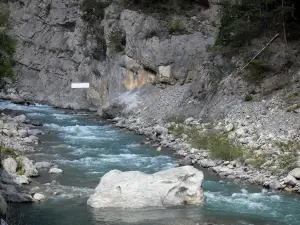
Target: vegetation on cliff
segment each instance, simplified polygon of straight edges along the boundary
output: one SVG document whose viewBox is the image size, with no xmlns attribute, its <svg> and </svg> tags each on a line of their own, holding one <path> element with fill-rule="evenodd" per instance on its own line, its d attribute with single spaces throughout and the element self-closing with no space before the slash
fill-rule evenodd
<svg viewBox="0 0 300 225">
<path fill-rule="evenodd" d="M 9 11 L 7 7 L 4 6 L 6 5 L 1 4 L 0 7 L 0 78 L 2 78 L 6 76 L 13 76 L 14 57 L 15 49 L 15 40 L 8 34 L 7 29 L 9 25 Z"/>
<path fill-rule="evenodd" d="M 300 10 L 299 2 L 294 0 L 289 0 L 285 1 L 281 0 L 246 0 L 236 1 L 222 0 L 221 3 L 222 8 L 220 14 L 220 25 L 219 35 L 215 45 L 230 45 L 236 47 L 249 43 L 253 39 L 268 31 L 275 31 L 272 33 L 282 33 L 285 39 L 292 39 L 300 37 L 300 18 L 297 18 Z"/>
</svg>

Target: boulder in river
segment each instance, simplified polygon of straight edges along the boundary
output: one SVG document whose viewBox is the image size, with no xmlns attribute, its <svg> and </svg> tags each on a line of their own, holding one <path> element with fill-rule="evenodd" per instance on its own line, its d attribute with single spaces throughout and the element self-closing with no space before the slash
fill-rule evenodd
<svg viewBox="0 0 300 225">
<path fill-rule="evenodd" d="M 36 192 L 33 196 L 33 199 L 37 201 L 45 201 L 46 199 L 46 198 L 43 194 L 37 193 Z"/>
<path fill-rule="evenodd" d="M 50 168 L 52 165 L 52 163 L 48 162 L 43 162 L 45 161 L 41 162 L 36 162 L 34 166 L 39 170 L 40 169 Z"/>
<path fill-rule="evenodd" d="M 55 167 L 54 167 L 50 169 L 49 172 L 51 174 L 58 174 L 63 173 L 63 170 Z"/>
<path fill-rule="evenodd" d="M 202 182 L 204 177 L 203 172 L 191 166 L 184 166 L 182 167 L 174 168 L 151 174 L 147 174 L 136 171 L 132 171 L 122 172 L 118 170 L 113 170 L 105 174 L 101 179 L 99 184 L 95 190 L 95 193 L 88 199 L 87 204 L 95 208 L 110 207 L 133 208 L 158 207 L 168 205 L 195 204 L 202 203 L 204 198 L 202 186 Z"/>
</svg>

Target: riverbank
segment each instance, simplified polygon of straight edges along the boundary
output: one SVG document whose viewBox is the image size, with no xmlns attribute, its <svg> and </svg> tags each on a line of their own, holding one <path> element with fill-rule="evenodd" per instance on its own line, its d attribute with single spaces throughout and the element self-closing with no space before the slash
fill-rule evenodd
<svg viewBox="0 0 300 225">
<path fill-rule="evenodd" d="M 37 162 L 35 163 L 24 155 L 35 153 L 37 151 L 36 147 L 39 143 L 38 135 L 44 133 L 38 128 L 43 125 L 34 121 L 30 121 L 25 115 L 13 110 L 4 109 L 0 111 L 0 141 L 1 165 L 0 190 L 1 188 L 0 198 L 4 200 L 1 203 L 1 210 L 3 215 L 5 215 L 7 210 L 7 202 L 38 202 L 46 200 L 45 196 L 29 188 L 28 186 L 33 180 L 32 178 L 38 177 L 40 175 L 39 170 L 45 168 L 49 168 L 54 165 L 48 162 Z M 52 170 L 59 170 L 56 168 L 51 168 L 49 172 Z"/>
<path fill-rule="evenodd" d="M 146 144 L 157 143 L 158 146 L 157 151 L 161 151 L 162 146 L 172 148 L 183 158 L 178 163 L 182 165 L 193 165 L 197 167 L 207 168 L 220 175 L 236 182 L 245 182 L 278 191 L 300 193 L 299 158 L 298 152 L 300 144 L 299 125 L 296 121 L 299 121 L 299 113 L 294 111 L 287 110 L 283 107 L 274 99 L 269 101 L 263 101 L 249 104 L 245 103 L 236 106 L 225 118 L 208 123 L 204 123 L 201 119 L 188 118 L 173 116 L 152 124 L 144 123 L 138 114 L 134 115 L 132 114 L 126 118 L 118 117 L 111 120 L 118 127 L 127 129 L 148 137 Z M 216 143 L 213 147 L 209 141 Z"/>
</svg>

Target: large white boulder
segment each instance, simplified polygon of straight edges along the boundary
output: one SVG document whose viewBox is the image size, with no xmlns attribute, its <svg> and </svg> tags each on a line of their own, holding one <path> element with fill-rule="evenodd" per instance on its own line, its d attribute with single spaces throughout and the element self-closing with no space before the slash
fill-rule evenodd
<svg viewBox="0 0 300 225">
<path fill-rule="evenodd" d="M 11 174 L 17 173 L 16 172 L 17 168 L 17 164 L 16 160 L 10 157 L 8 158 L 7 158 L 3 160 L 2 161 L 2 165 L 5 171 L 6 171 Z"/>
<path fill-rule="evenodd" d="M 296 179 L 300 179 L 300 168 L 296 168 L 294 169 L 288 173 L 290 175 L 296 178 Z"/>
<path fill-rule="evenodd" d="M 152 207 L 156 206 L 188 204 L 197 204 L 202 203 L 204 198 L 202 186 L 202 182 L 204 177 L 203 172 L 191 166 L 184 166 L 182 167 L 174 168 L 152 174 L 146 174 L 141 172 L 135 171 L 122 172 L 118 170 L 113 170 L 105 174 L 101 179 L 99 184 L 95 190 L 95 193 L 88 199 L 87 204 L 94 208 L 111 207 L 134 208 Z"/>
</svg>

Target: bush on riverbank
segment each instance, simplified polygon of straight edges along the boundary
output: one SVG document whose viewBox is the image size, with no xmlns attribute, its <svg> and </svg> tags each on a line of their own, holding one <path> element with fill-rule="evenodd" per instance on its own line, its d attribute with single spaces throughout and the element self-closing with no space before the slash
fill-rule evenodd
<svg viewBox="0 0 300 225">
<path fill-rule="evenodd" d="M 278 147 L 280 148 L 281 154 L 278 158 L 278 165 L 280 169 L 289 170 L 291 170 L 297 167 L 297 163 L 299 158 L 298 150 L 300 150 L 300 142 L 293 141 L 290 141 L 286 142 L 278 142 L 274 144 Z"/>
<path fill-rule="evenodd" d="M 238 159 L 243 157 L 244 150 L 241 146 L 234 143 L 229 139 L 227 133 L 217 134 L 212 134 L 200 133 L 201 129 L 196 126 L 192 125 L 190 126 L 186 126 L 182 124 L 177 124 L 169 128 L 170 132 L 175 136 L 179 137 L 180 136 L 186 135 L 188 141 L 194 148 L 201 149 L 205 149 L 209 150 L 212 157 L 225 160 L 233 160 Z"/>
<path fill-rule="evenodd" d="M 243 151 L 242 147 L 231 142 L 228 138 L 227 134 L 209 134 L 205 135 L 199 135 L 191 136 L 190 138 L 190 142 L 192 146 L 198 149 L 207 149 L 209 150 L 212 157 L 229 161 L 241 158 L 243 155 Z"/>
</svg>

